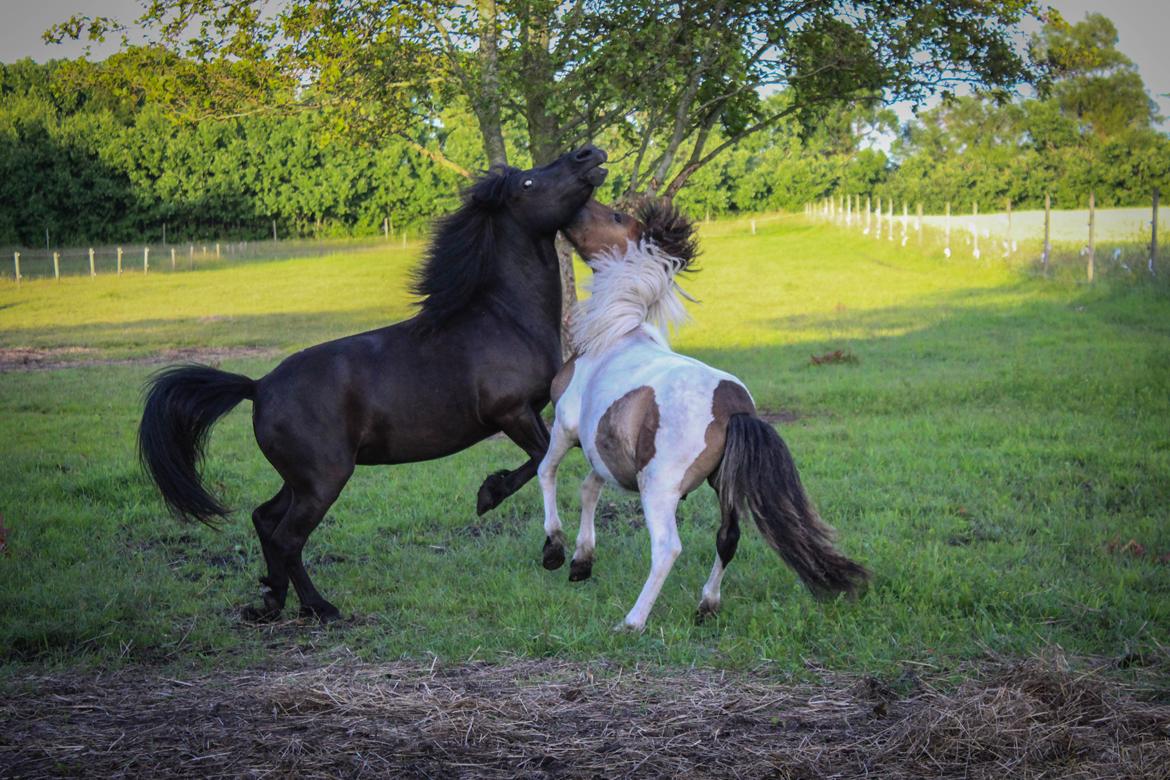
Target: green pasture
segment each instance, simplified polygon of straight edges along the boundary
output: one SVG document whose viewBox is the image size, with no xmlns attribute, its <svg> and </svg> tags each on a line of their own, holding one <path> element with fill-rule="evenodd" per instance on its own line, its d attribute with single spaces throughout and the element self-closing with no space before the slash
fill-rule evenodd
<svg viewBox="0 0 1170 780">
<path fill-rule="evenodd" d="M 515 655 L 744 668 L 767 662 L 795 674 L 811 665 L 884 674 L 906 663 L 944 669 L 990 652 L 1022 657 L 1057 645 L 1069 652 L 1147 663 L 1170 642 L 1170 555 L 1170 445 L 1170 298 L 1164 284 L 1110 279 L 1094 286 L 1047 278 L 995 261 L 950 260 L 793 217 L 761 222 L 754 236 L 743 222 L 704 226 L 702 271 L 682 283 L 700 302 L 676 347 L 744 378 L 762 409 L 776 413 L 811 494 L 847 552 L 875 572 L 871 590 L 858 601 L 815 602 L 750 526 L 725 580 L 722 615 L 699 627 L 691 619 L 714 554 L 717 507 L 706 488 L 681 505 L 682 553 L 642 636 L 610 632 L 631 605 L 648 571 L 649 546 L 635 497 L 607 490 L 601 502 L 594 579 L 577 584 L 541 568 L 541 500 L 534 482 L 484 519 L 474 516 L 475 491 L 486 474 L 524 460 L 512 444 L 494 439 L 441 462 L 359 470 L 306 549 L 307 563 L 319 587 L 348 618 L 330 627 L 293 623 L 263 629 L 239 622 L 237 607 L 255 598 L 262 561 L 247 513 L 278 488 L 278 480 L 253 443 L 247 402 L 222 422 L 212 437 L 206 480 L 240 511 L 221 532 L 174 522 L 138 469 L 133 448 L 142 383 L 156 366 L 139 359 L 178 349 L 215 349 L 225 368 L 258 377 L 295 349 L 409 316 L 407 279 L 419 246 L 218 267 L 193 273 L 84 277 L 0 284 L 0 350 L 35 348 L 72 367 L 0 373 L 0 501 L 8 548 L 0 558 L 0 664 L 100 667 L 136 662 L 213 667 L 262 663 L 274 654 L 311 651 L 326 659 L 341 647 L 367 658 L 499 659 Z M 561 510 L 573 537 L 583 461 L 574 453 L 561 471 Z M 857 361 L 812 366 L 809 358 L 838 349 Z M 271 357 L 232 358 L 239 347 L 270 349 Z"/>
</svg>

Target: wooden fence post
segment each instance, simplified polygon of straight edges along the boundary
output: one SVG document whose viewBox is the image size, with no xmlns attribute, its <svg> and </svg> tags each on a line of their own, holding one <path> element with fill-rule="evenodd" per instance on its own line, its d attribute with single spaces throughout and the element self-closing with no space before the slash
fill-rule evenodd
<svg viewBox="0 0 1170 780">
<path fill-rule="evenodd" d="M 853 196 L 848 194 L 846 201 L 845 222 L 847 228 L 852 226 L 852 213 Z"/>
<path fill-rule="evenodd" d="M 117 247 L 117 274 L 120 276 L 122 273 L 122 260 L 123 250 L 121 247 Z"/>
<path fill-rule="evenodd" d="M 1090 283 L 1094 282 L 1095 268 L 1095 194 L 1091 189 L 1089 197 L 1089 219 L 1088 226 L 1089 230 L 1087 272 L 1087 278 Z"/>
<path fill-rule="evenodd" d="M 149 246 L 145 246 L 144 249 L 143 265 L 143 269 L 144 275 L 148 273 L 149 267 Z"/>
<path fill-rule="evenodd" d="M 272 226 L 273 240 L 274 242 L 278 240 L 277 233 L 277 228 L 276 221 L 274 218 L 272 221 Z"/>
<path fill-rule="evenodd" d="M 915 227 L 917 242 L 919 246 L 921 246 L 923 237 L 922 233 L 923 211 L 923 206 L 921 202 L 916 203 L 916 214 Z"/>
<path fill-rule="evenodd" d="M 894 210 L 894 202 L 892 196 L 888 201 L 887 224 L 888 240 L 893 241 L 894 237 L 894 216 L 893 218 Z"/>
<path fill-rule="evenodd" d="M 1006 200 L 1007 226 L 1007 238 L 1006 236 L 1007 249 L 1006 253 L 1009 257 L 1014 252 L 1014 248 L 1012 242 L 1012 201 L 1010 197 Z"/>
<path fill-rule="evenodd" d="M 91 277 L 96 277 L 95 260 L 95 250 L 91 247 L 88 252 L 89 260 L 89 265 Z"/>
<path fill-rule="evenodd" d="M 1157 240 L 1158 216 L 1160 190 L 1156 186 L 1153 190 L 1153 209 L 1151 225 L 1151 236 L 1150 253 L 1148 265 L 1148 270 L 1151 275 L 1155 274 L 1156 270 Z"/>
<path fill-rule="evenodd" d="M 971 225 L 972 239 L 972 253 L 975 259 L 979 259 L 981 255 L 978 238 L 978 229 L 976 221 L 978 214 L 978 206 L 977 201 L 973 201 L 973 208 Z"/>
<path fill-rule="evenodd" d="M 172 246 L 170 250 L 172 270 L 173 272 L 176 268 L 176 249 Z"/>
<path fill-rule="evenodd" d="M 22 277 L 21 278 L 20 265 L 20 252 L 14 252 L 15 280 L 18 287 L 20 286 Z"/>
<path fill-rule="evenodd" d="M 753 217 L 750 222 L 751 235 L 756 235 L 756 221 Z"/>
<path fill-rule="evenodd" d="M 905 246 L 907 242 L 908 232 L 908 206 L 906 201 L 904 199 L 903 204 L 902 216 L 901 233 L 901 245 Z"/>
<path fill-rule="evenodd" d="M 60 257 L 59 252 L 53 252 L 53 260 L 54 272 L 55 280 L 59 282 L 60 277 L 59 266 L 59 261 Z"/>
<path fill-rule="evenodd" d="M 948 200 L 945 205 L 945 220 L 944 224 L 945 240 L 945 245 L 944 252 L 945 256 L 949 258 L 951 255 L 950 241 L 951 235 L 951 204 Z"/>
<path fill-rule="evenodd" d="M 221 248 L 220 243 L 217 242 L 215 246 L 216 248 L 216 255 L 217 259 L 221 257 Z"/>
<path fill-rule="evenodd" d="M 1049 268 L 1051 247 L 1050 244 L 1050 230 L 1051 202 L 1050 193 L 1046 193 L 1045 198 L 1044 240 L 1043 244 L 1042 267 L 1045 274 L 1047 274 Z"/>
<path fill-rule="evenodd" d="M 875 237 L 880 239 L 882 231 L 882 224 L 883 212 L 882 199 L 879 195 L 876 200 L 876 232 Z"/>
</svg>

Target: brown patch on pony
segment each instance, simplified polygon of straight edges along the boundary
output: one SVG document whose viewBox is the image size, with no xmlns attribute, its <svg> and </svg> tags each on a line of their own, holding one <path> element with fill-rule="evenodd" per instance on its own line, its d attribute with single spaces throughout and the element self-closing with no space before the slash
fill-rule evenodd
<svg viewBox="0 0 1170 780">
<path fill-rule="evenodd" d="M 597 431 L 597 449 L 602 460 L 617 482 L 626 489 L 637 490 L 637 475 L 655 455 L 655 439 L 659 423 L 659 412 L 653 387 L 643 386 L 630 391 L 613 403 L 600 419 Z"/>
<path fill-rule="evenodd" d="M 713 420 L 708 424 L 705 434 L 706 447 L 687 469 L 680 485 L 680 490 L 685 495 L 697 488 L 707 477 L 715 471 L 722 459 L 726 438 L 727 423 L 733 414 L 743 414 L 756 415 L 756 408 L 748 392 L 741 384 L 728 380 L 723 380 L 717 386 L 712 397 L 712 412 Z"/>
<path fill-rule="evenodd" d="M 571 383 L 575 368 L 576 352 L 563 365 L 554 377 L 551 384 L 551 400 L 554 405 L 559 401 Z"/>
</svg>

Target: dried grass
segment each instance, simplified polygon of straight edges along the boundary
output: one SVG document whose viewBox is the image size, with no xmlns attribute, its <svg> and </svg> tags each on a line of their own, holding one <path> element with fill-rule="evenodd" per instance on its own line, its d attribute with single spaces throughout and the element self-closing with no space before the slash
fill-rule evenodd
<svg viewBox="0 0 1170 780">
<path fill-rule="evenodd" d="M 553 661 L 445 666 L 404 662 L 374 665 L 348 660 L 324 667 L 198 675 L 182 681 L 139 670 L 97 675 L 29 676 L 11 680 L 0 706 L 0 775 L 19 777 L 74 775 L 96 776 L 305 777 L 661 777 L 1004 777 L 1164 778 L 1170 776 L 1170 706 L 1146 702 L 1099 673 L 1076 674 L 1051 663 L 998 665 L 976 670 L 958 687 L 913 678 L 902 695 L 873 678 L 826 675 L 820 684 L 785 684 L 763 673 L 737 674 L 706 670 L 655 671 Z"/>
</svg>

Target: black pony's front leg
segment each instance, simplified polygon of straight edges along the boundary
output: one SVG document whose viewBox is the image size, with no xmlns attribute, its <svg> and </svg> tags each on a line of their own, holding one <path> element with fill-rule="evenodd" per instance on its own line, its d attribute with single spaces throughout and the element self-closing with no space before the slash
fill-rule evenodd
<svg viewBox="0 0 1170 780">
<path fill-rule="evenodd" d="M 512 471 L 502 470 L 488 476 L 479 489 L 477 499 L 477 514 L 481 516 L 501 503 L 534 477 L 540 462 L 548 448 L 549 434 L 543 420 L 537 412 L 530 407 L 526 406 L 517 413 L 500 421 L 501 430 L 531 457 L 524 464 Z"/>
</svg>

